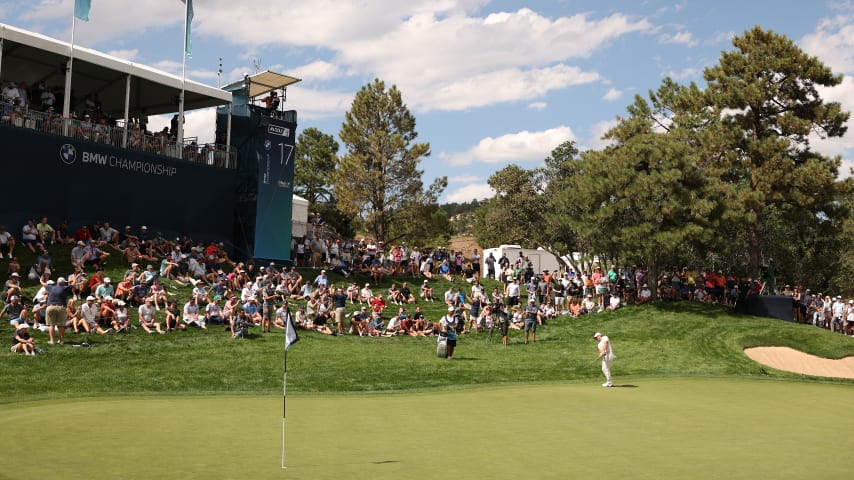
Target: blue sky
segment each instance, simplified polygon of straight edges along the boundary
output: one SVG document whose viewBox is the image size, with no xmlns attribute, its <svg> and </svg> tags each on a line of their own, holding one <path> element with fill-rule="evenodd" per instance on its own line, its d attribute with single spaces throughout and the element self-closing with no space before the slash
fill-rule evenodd
<svg viewBox="0 0 854 480">
<path fill-rule="evenodd" d="M 419 141 L 430 142 L 432 155 L 422 160 L 425 184 L 444 174 L 450 181 L 441 201 L 465 201 L 492 196 L 485 181 L 494 172 L 513 162 L 528 169 L 538 166 L 555 146 L 572 139 L 583 149 L 602 147 L 600 138 L 636 95 L 657 88 L 667 75 L 684 84 L 694 81 L 703 86 L 702 70 L 717 63 L 722 50 L 731 50 L 731 38 L 756 25 L 784 34 L 846 78 L 841 86 L 822 92 L 824 99 L 841 102 L 846 110 L 854 112 L 854 3 L 846 1 L 745 0 L 687 1 L 608 1 L 368 0 L 358 1 L 308 0 L 194 0 L 193 55 L 187 62 L 187 78 L 217 86 L 218 58 L 223 58 L 222 85 L 255 71 L 254 64 L 304 79 L 288 89 L 287 107 L 299 112 L 299 128 L 315 127 L 336 137 L 357 89 L 377 77 L 399 88 L 416 119 Z M 178 0 L 93 0 L 89 23 L 77 22 L 74 43 L 180 75 L 183 34 L 183 4 Z M 74 0 L 40 0 L 29 2 L 0 0 L 0 21 L 68 41 Z M 842 174 L 847 175 L 854 159 L 853 132 L 843 139 L 815 139 L 814 146 L 819 152 L 843 157 Z M 188 113 L 187 133 L 203 141 L 212 139 L 214 116 L 209 110 Z M 168 119 L 155 119 L 152 128 L 167 124 Z"/>
</svg>

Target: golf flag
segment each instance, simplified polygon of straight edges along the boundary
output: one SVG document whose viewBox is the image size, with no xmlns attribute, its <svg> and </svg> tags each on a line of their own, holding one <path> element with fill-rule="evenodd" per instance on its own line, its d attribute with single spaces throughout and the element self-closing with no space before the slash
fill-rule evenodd
<svg viewBox="0 0 854 480">
<path fill-rule="evenodd" d="M 192 55 L 191 30 L 191 26 L 194 15 L 193 5 L 192 0 L 179 0 L 186 5 L 185 37 L 185 54 Z"/>
<path fill-rule="evenodd" d="M 91 5 L 91 0 L 75 0 L 74 13 L 75 17 L 84 21 L 89 21 L 89 13 Z"/>
<path fill-rule="evenodd" d="M 293 324 L 289 308 L 286 312 L 286 351 L 289 350 L 292 345 L 296 343 L 299 339 L 295 326 Z"/>
</svg>

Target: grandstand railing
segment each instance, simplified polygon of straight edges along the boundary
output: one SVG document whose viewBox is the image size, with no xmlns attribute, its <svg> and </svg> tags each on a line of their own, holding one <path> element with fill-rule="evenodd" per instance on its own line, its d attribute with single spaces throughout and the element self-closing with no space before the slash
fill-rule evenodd
<svg viewBox="0 0 854 480">
<path fill-rule="evenodd" d="M 52 111 L 44 112 L 18 105 L 10 99 L 0 95 L 0 125 L 7 125 L 35 130 L 55 135 L 103 144 L 134 151 L 140 151 L 222 168 L 236 168 L 236 148 L 212 143 L 198 145 L 195 138 L 185 138 L 181 145 L 162 132 L 151 134 L 142 131 L 138 124 L 130 124 L 127 129 L 122 125 L 111 126 L 104 123 L 96 123 L 86 119 L 72 118 L 66 119 Z M 125 130 L 127 134 L 125 141 Z"/>
</svg>

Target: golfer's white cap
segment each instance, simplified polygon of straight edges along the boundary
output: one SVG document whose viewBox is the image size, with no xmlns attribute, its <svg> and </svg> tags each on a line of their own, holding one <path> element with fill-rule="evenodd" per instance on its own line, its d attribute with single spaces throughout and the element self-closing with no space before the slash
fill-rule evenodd
<svg viewBox="0 0 854 480">
<path fill-rule="evenodd" d="M 597 332 L 593 334 L 593 338 L 597 338 L 601 336 L 602 336 L 602 334 L 598 332 Z"/>
<path fill-rule="evenodd" d="M 454 307 L 450 306 L 449 305 L 448 310 L 449 312 L 453 312 L 455 310 Z"/>
</svg>

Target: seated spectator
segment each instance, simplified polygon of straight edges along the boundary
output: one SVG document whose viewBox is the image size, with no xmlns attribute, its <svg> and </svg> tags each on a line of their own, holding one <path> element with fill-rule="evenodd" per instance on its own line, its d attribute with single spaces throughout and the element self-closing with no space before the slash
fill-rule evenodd
<svg viewBox="0 0 854 480">
<path fill-rule="evenodd" d="M 116 318 L 117 301 L 111 297 L 107 297 L 100 303 L 99 316 L 99 322 L 101 325 L 108 326 L 113 324 Z"/>
<path fill-rule="evenodd" d="M 6 314 L 10 325 L 15 329 L 19 324 L 27 322 L 28 311 L 25 305 L 21 301 L 19 295 L 12 295 L 4 306 L 0 314 L 1 315 Z"/>
<path fill-rule="evenodd" d="M 7 270 L 8 274 L 15 273 L 20 273 L 21 267 L 17 257 L 13 256 L 11 258 L 7 267 Z"/>
<path fill-rule="evenodd" d="M 182 330 L 186 329 L 186 325 L 180 323 L 179 321 L 181 317 L 181 310 L 178 308 L 176 300 L 171 300 L 165 310 L 165 328 L 167 332 L 171 330 Z"/>
<path fill-rule="evenodd" d="M 223 316 L 223 311 L 220 305 L 221 297 L 217 295 L 213 297 L 212 301 L 205 306 L 205 317 L 204 319 L 205 323 L 208 323 L 216 325 L 223 325 L 225 322 Z"/>
<path fill-rule="evenodd" d="M 447 259 L 444 259 L 439 267 L 439 274 L 446 280 L 453 283 L 453 277 L 450 264 Z"/>
<path fill-rule="evenodd" d="M 168 300 L 168 296 L 167 292 L 159 280 L 155 280 L 152 285 L 149 291 L 149 298 L 151 298 L 156 310 L 160 310 L 161 303 L 165 309 Z"/>
<path fill-rule="evenodd" d="M 362 306 L 359 311 L 353 313 L 351 317 L 351 323 L 349 331 L 350 334 L 357 334 L 360 336 L 364 336 L 368 334 L 368 324 L 369 316 L 366 307 Z"/>
<path fill-rule="evenodd" d="M 89 242 L 85 247 L 85 252 L 83 258 L 84 265 L 92 266 L 97 269 L 101 269 L 101 263 L 107 260 L 110 254 L 98 248 L 95 242 Z"/>
<path fill-rule="evenodd" d="M 15 296 L 21 296 L 22 292 L 22 288 L 20 282 L 20 276 L 16 271 L 10 274 L 9 280 L 7 278 L 2 296 L 2 300 L 5 302 L 9 301 L 10 297 Z"/>
<path fill-rule="evenodd" d="M 114 248 L 118 250 L 119 237 L 119 233 L 116 229 L 111 227 L 109 222 L 105 222 L 101 227 L 98 232 L 99 238 L 98 237 L 99 242 L 103 245 L 109 245 Z"/>
<path fill-rule="evenodd" d="M 581 313 L 582 308 L 581 303 L 577 297 L 571 297 L 569 307 L 569 312 L 570 316 L 574 317 L 578 317 Z"/>
<path fill-rule="evenodd" d="M 597 306 L 593 298 L 593 294 L 587 294 L 581 304 L 581 313 L 593 313 L 597 311 Z"/>
<path fill-rule="evenodd" d="M 29 329 L 27 323 L 22 323 L 16 326 L 16 330 L 12 338 L 11 352 L 16 353 L 23 353 L 26 355 L 35 355 L 35 346 L 33 338 L 29 334 Z"/>
<path fill-rule="evenodd" d="M 359 299 L 359 303 L 361 304 L 365 303 L 369 304 L 371 300 L 372 300 L 374 296 L 370 287 L 370 283 L 365 283 L 364 287 L 360 290 Z"/>
<path fill-rule="evenodd" d="M 109 277 L 105 277 L 102 282 L 95 290 L 95 297 L 100 301 L 104 301 L 108 297 L 113 298 L 115 295 L 115 289 Z"/>
<path fill-rule="evenodd" d="M 6 225 L 0 225 L 0 258 L 3 258 L 7 256 L 11 259 L 14 254 L 15 248 L 15 237 L 12 236 L 12 234 L 6 231 Z"/>
<path fill-rule="evenodd" d="M 427 279 L 425 279 L 421 287 L 420 291 L 420 295 L 423 301 L 434 302 L 433 291 L 433 287 L 430 286 Z"/>
<path fill-rule="evenodd" d="M 393 281 L 388 291 L 388 295 L 387 297 L 389 301 L 398 305 L 401 305 L 406 302 L 406 300 L 401 291 L 397 287 L 396 283 Z"/>
<path fill-rule="evenodd" d="M 134 284 L 130 277 L 125 277 L 116 287 L 115 292 L 112 296 L 120 300 L 129 301 L 132 296 L 133 292 Z"/>
<path fill-rule="evenodd" d="M 85 242 L 83 241 L 77 241 L 76 246 L 72 248 L 70 253 L 71 259 L 72 264 L 76 267 L 82 270 L 85 269 L 84 257 L 86 253 Z"/>
<path fill-rule="evenodd" d="M 158 333 L 162 334 L 166 333 L 161 329 L 161 323 L 155 320 L 156 311 L 149 299 L 144 304 L 139 307 L 138 312 L 140 325 L 148 334 L 154 333 L 151 328 L 154 328 Z"/>
<path fill-rule="evenodd" d="M 39 276 L 43 276 L 47 275 L 49 277 L 52 271 L 53 267 L 52 260 L 48 251 L 47 250 L 43 250 L 36 260 L 34 267 L 36 272 Z"/>
<path fill-rule="evenodd" d="M 650 302 L 652 299 L 652 292 L 648 284 L 644 283 L 638 293 L 638 297 L 637 304 L 640 305 Z"/>
<path fill-rule="evenodd" d="M 202 329 L 206 329 L 206 325 L 204 317 L 200 316 L 199 308 L 195 297 L 191 296 L 188 301 L 184 306 L 183 311 L 183 320 L 186 325 Z"/>
<path fill-rule="evenodd" d="M 286 322 L 289 315 L 289 312 L 287 307 L 287 303 L 283 303 L 275 312 L 275 319 L 273 325 L 281 329 L 286 330 L 287 326 Z"/>
<path fill-rule="evenodd" d="M 31 252 L 35 253 L 37 248 L 44 251 L 44 246 L 41 242 L 38 235 L 38 231 L 33 221 L 29 219 L 22 229 L 22 242 Z"/>
<path fill-rule="evenodd" d="M 150 299 L 148 286 L 144 283 L 139 283 L 135 284 L 132 290 L 129 302 L 132 305 L 142 306 L 146 301 Z"/>
<path fill-rule="evenodd" d="M 428 279 L 432 278 L 432 264 L 430 256 L 425 257 L 420 266 L 420 274 Z"/>
<path fill-rule="evenodd" d="M 87 225 L 83 225 L 75 231 L 74 236 L 75 240 L 79 242 L 83 242 L 83 244 L 92 240 L 92 235 Z"/>
<path fill-rule="evenodd" d="M 371 299 L 370 304 L 371 309 L 374 313 L 383 314 L 386 307 L 386 303 L 382 296 L 377 295 Z"/>
<path fill-rule="evenodd" d="M 608 306 L 606 308 L 610 311 L 614 311 L 620 307 L 620 298 L 616 295 L 611 295 L 610 297 Z"/>
<path fill-rule="evenodd" d="M 36 226 L 40 242 L 44 245 L 48 244 L 53 245 L 56 243 L 56 237 L 55 232 L 53 228 L 47 221 L 47 217 L 42 217 L 40 221 Z"/>
<path fill-rule="evenodd" d="M 86 299 L 85 303 L 80 308 L 76 323 L 73 325 L 75 333 L 79 333 L 81 327 L 87 334 L 94 330 L 94 331 L 100 334 L 105 334 L 108 332 L 99 325 L 100 308 L 95 302 L 95 297 L 90 295 Z"/>
<path fill-rule="evenodd" d="M 360 290 L 356 283 L 354 281 L 347 289 L 346 293 L 347 297 L 351 304 L 355 304 L 359 300 Z"/>
<path fill-rule="evenodd" d="M 199 281 L 192 290 L 191 295 L 196 301 L 199 306 L 207 305 L 210 301 L 208 289 Z"/>
<path fill-rule="evenodd" d="M 130 329 L 130 324 L 129 311 L 126 302 L 119 300 L 116 302 L 115 316 L 112 322 L 112 331 L 129 333 Z"/>
<path fill-rule="evenodd" d="M 246 303 L 242 306 L 242 311 L 246 316 L 248 321 L 257 326 L 258 326 L 262 323 L 262 319 L 261 312 L 257 304 L 256 299 L 254 296 L 248 298 Z"/>
</svg>

